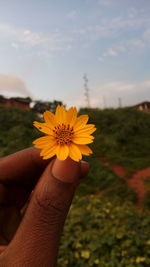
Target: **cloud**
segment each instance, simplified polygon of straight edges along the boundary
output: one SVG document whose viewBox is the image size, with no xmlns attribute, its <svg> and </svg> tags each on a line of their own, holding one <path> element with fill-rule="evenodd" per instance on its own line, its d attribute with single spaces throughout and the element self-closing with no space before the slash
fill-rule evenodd
<svg viewBox="0 0 150 267">
<path fill-rule="evenodd" d="M 150 84 L 150 80 L 145 80 L 140 82 L 134 83 L 127 83 L 119 81 L 113 81 L 93 86 L 93 90 L 91 90 L 91 106 L 94 107 L 104 108 L 104 106 L 111 107 L 118 107 L 119 105 L 119 98 L 121 99 L 123 107 L 124 106 L 131 106 L 148 99 L 149 93 Z"/>
<path fill-rule="evenodd" d="M 31 95 L 24 81 L 19 77 L 14 75 L 6 74 L 0 74 L 0 94 L 1 94 L 5 96 L 25 96 L 23 97 L 31 96 Z"/>
<path fill-rule="evenodd" d="M 146 40 L 150 41 L 150 28 L 148 28 L 148 30 L 147 28 L 143 34 L 143 38 Z"/>
<path fill-rule="evenodd" d="M 102 57 L 98 57 L 98 61 L 101 62 L 105 61 L 104 60 L 104 58 Z"/>
<path fill-rule="evenodd" d="M 30 29 L 18 27 L 8 24 L 0 24 L 0 40 L 5 40 L 15 49 L 30 49 L 35 48 L 35 53 L 37 49 L 43 52 L 43 50 L 50 54 L 55 51 L 66 51 L 71 49 L 74 47 L 74 43 L 79 43 L 82 47 L 89 46 L 94 42 L 98 41 L 102 39 L 111 38 L 115 38 L 120 36 L 120 34 L 132 33 L 140 30 L 145 31 L 143 38 L 141 41 L 137 40 L 141 38 L 135 38 L 138 42 L 135 46 L 139 47 L 143 45 L 144 41 L 143 40 L 150 39 L 150 17 L 141 10 L 130 8 L 126 14 L 121 16 L 115 16 L 111 18 L 102 17 L 98 17 L 98 23 L 91 24 L 84 27 L 77 27 L 68 31 L 68 33 L 58 30 L 51 32 L 47 32 L 31 31 Z M 79 14 L 76 10 L 72 10 L 66 15 L 67 19 L 72 20 L 78 18 Z M 120 50 L 121 51 L 119 47 L 117 51 L 112 47 L 110 47 L 110 51 L 107 52 L 114 57 Z M 99 0 L 100 3 L 111 4 L 111 0 Z"/>
<path fill-rule="evenodd" d="M 5 40 L 7 40 L 11 45 L 15 49 L 19 47 L 24 49 L 29 48 L 27 49 L 35 47 L 49 51 L 59 51 L 66 50 L 70 49 L 72 41 L 73 41 L 72 37 L 70 37 L 66 36 L 59 31 L 57 31 L 50 33 L 46 33 L 31 31 L 28 29 L 19 28 L 8 24 L 0 24 L 0 39 Z"/>
<path fill-rule="evenodd" d="M 128 82 L 113 80 L 115 81 L 111 81 L 103 83 L 96 84 L 92 84 L 92 80 L 90 83 L 90 88 L 89 92 L 90 100 L 90 106 L 93 108 L 109 108 L 113 107 L 115 108 L 119 106 L 120 104 L 120 100 L 121 98 L 122 106 L 133 106 L 143 101 L 148 100 L 150 85 L 150 80 L 145 80 L 137 82 Z M 79 90 L 75 92 L 73 92 L 67 95 L 63 101 L 66 104 L 68 109 L 71 106 L 76 106 L 78 109 L 86 106 L 86 101 L 84 93 L 84 89 L 82 87 L 82 90 Z"/>
<path fill-rule="evenodd" d="M 19 47 L 19 45 L 14 42 L 12 42 L 11 45 L 13 48 L 18 49 Z"/>
<path fill-rule="evenodd" d="M 143 88 L 150 88 L 150 80 L 145 80 L 147 81 L 143 81 L 141 85 L 142 85 Z"/>
<path fill-rule="evenodd" d="M 102 6 L 106 6 L 106 7 L 114 5 L 113 4 L 111 0 L 99 0 L 97 1 L 98 5 Z"/>
<path fill-rule="evenodd" d="M 123 33 L 126 37 L 126 34 L 132 34 L 132 36 L 135 36 L 140 34 L 150 28 L 150 20 L 149 13 L 145 10 L 144 12 L 143 9 L 127 8 L 125 13 L 122 15 L 114 16 L 109 18 L 105 16 L 106 17 L 100 16 L 98 20 L 100 22 L 96 24 L 87 25 L 86 27 L 75 28 L 74 32 L 76 35 L 80 35 L 80 38 L 82 38 L 82 41 L 91 42 L 91 43 L 103 39 L 117 38 L 117 37 L 121 36 L 121 40 Z M 99 2 L 102 3 L 112 3 L 112 1 L 104 1 L 100 0 Z M 144 34 L 149 36 L 150 32 Z M 141 39 L 137 37 L 133 39 Z"/>
<path fill-rule="evenodd" d="M 130 40 L 125 40 L 117 43 L 107 50 L 102 56 L 102 58 L 107 56 L 111 56 L 113 57 L 119 55 L 120 53 L 129 52 L 134 49 L 134 52 L 136 47 L 138 49 L 145 48 L 146 44 L 146 42 L 144 40 L 140 39 L 132 39 Z"/>
<path fill-rule="evenodd" d="M 75 10 L 73 10 L 69 12 L 66 17 L 71 20 L 73 20 L 77 18 L 78 18 L 78 12 Z"/>
<path fill-rule="evenodd" d="M 134 40 L 129 40 L 127 43 L 127 45 L 130 45 L 134 47 L 143 48 L 145 47 L 145 43 L 144 40 L 140 39 L 132 39 Z"/>
<path fill-rule="evenodd" d="M 104 55 L 106 56 L 108 55 L 112 56 L 116 56 L 118 53 L 116 49 L 110 48 L 109 50 L 108 48 L 108 52 Z"/>
</svg>

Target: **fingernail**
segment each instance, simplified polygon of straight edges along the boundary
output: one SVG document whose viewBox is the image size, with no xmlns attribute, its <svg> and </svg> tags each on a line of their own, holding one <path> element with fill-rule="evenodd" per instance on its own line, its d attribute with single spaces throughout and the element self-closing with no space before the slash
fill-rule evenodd
<svg viewBox="0 0 150 267">
<path fill-rule="evenodd" d="M 73 161 L 71 158 L 67 158 L 66 160 L 62 161 L 58 159 L 56 159 L 53 165 L 52 170 L 52 175 L 56 178 L 64 182 L 69 182 L 71 183 L 76 181 L 79 176 L 80 168 L 80 163 L 78 162 Z"/>
</svg>

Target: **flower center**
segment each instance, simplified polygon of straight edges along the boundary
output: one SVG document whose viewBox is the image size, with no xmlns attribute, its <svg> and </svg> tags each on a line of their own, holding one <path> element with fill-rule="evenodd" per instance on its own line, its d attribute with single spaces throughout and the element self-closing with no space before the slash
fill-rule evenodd
<svg viewBox="0 0 150 267">
<path fill-rule="evenodd" d="M 58 126 L 55 126 L 53 132 L 55 133 L 55 137 L 57 142 L 57 144 L 62 145 L 71 143 L 72 137 L 74 133 L 73 129 L 74 131 L 73 127 L 70 127 L 69 123 L 68 125 L 62 124 L 63 125 L 59 124 Z"/>
</svg>

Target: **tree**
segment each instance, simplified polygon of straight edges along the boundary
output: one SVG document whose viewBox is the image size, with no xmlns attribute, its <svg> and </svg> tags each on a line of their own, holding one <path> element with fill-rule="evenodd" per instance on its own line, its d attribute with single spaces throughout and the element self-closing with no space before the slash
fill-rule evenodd
<svg viewBox="0 0 150 267">
<path fill-rule="evenodd" d="M 34 112 L 44 114 L 42 113 L 46 110 L 52 111 L 50 112 L 55 112 L 57 105 L 63 105 L 62 101 L 60 101 L 54 100 L 53 102 L 45 101 L 35 101 L 35 103 L 32 109 Z"/>
</svg>

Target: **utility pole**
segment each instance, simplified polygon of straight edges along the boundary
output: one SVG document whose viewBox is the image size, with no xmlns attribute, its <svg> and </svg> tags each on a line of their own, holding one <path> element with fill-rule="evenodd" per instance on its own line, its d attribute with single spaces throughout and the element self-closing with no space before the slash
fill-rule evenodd
<svg viewBox="0 0 150 267">
<path fill-rule="evenodd" d="M 103 107 L 104 109 L 107 108 L 107 103 L 106 98 L 107 97 L 103 96 Z"/>
<path fill-rule="evenodd" d="M 84 85 L 84 89 L 85 91 L 84 96 L 85 94 L 86 107 L 90 108 L 90 99 L 89 92 L 88 83 L 88 79 L 86 74 L 83 75 Z"/>
<path fill-rule="evenodd" d="M 119 96 L 118 100 L 118 104 L 121 109 L 122 106 L 122 100 Z"/>
</svg>

